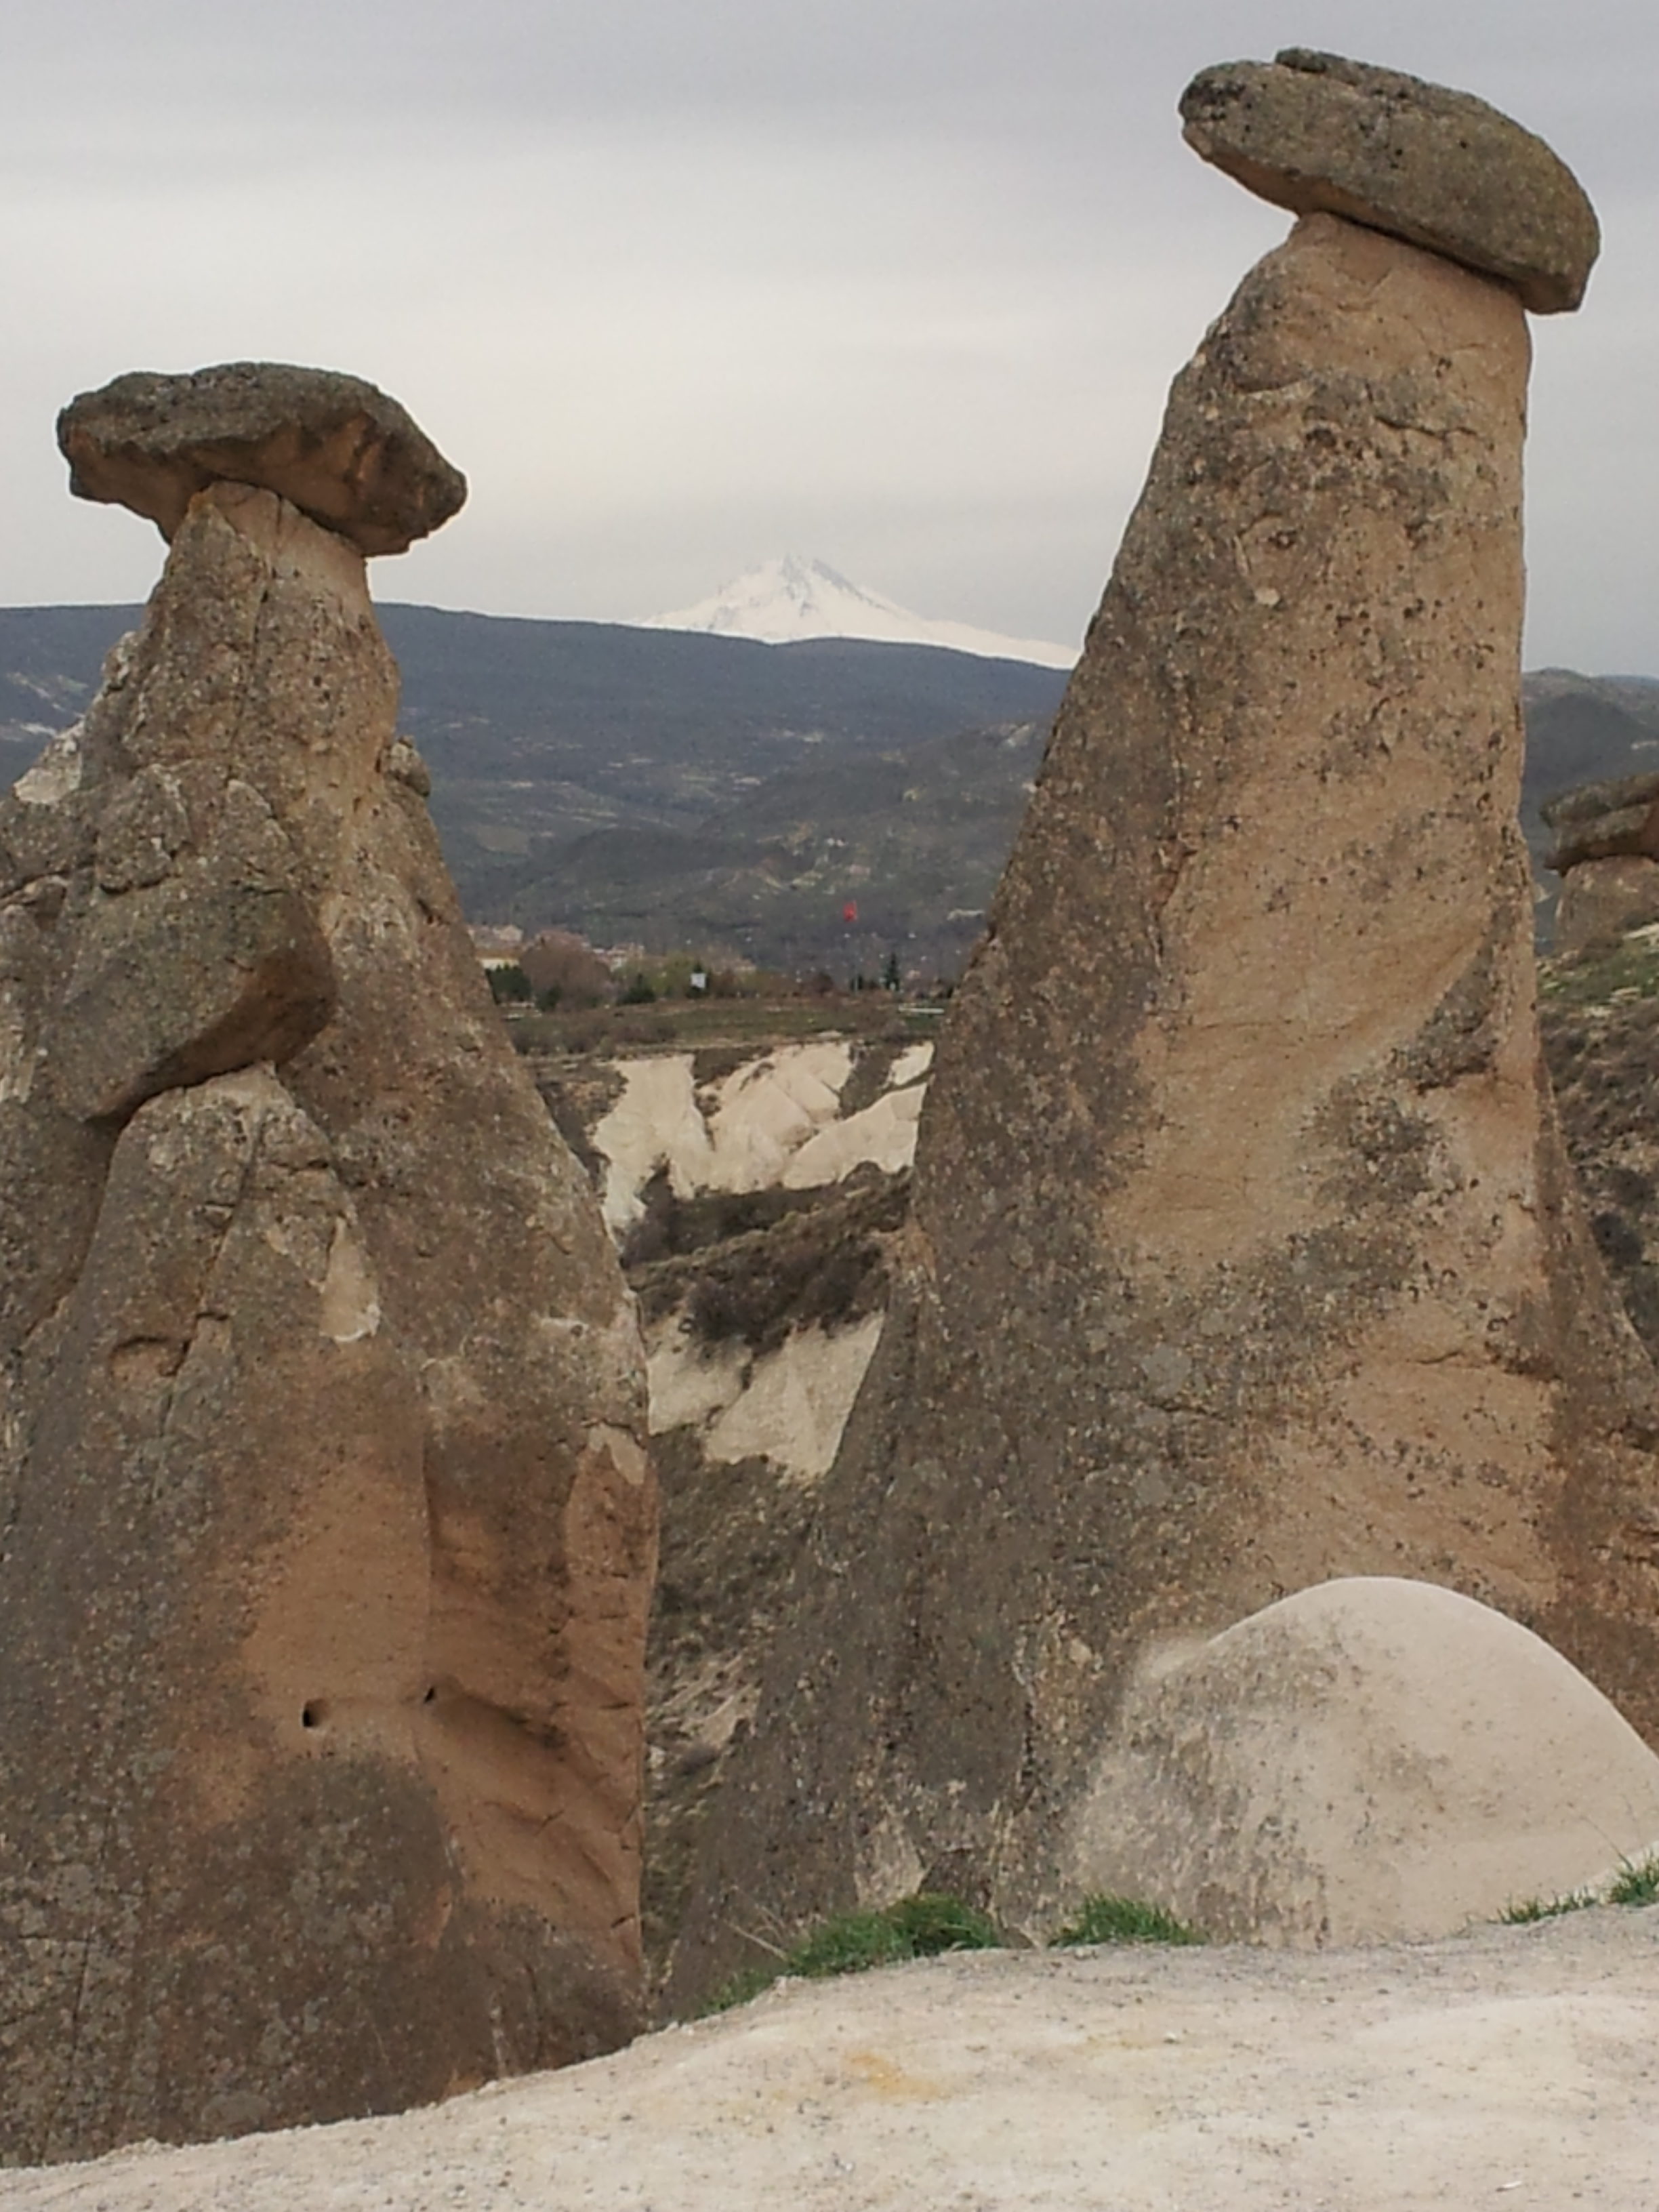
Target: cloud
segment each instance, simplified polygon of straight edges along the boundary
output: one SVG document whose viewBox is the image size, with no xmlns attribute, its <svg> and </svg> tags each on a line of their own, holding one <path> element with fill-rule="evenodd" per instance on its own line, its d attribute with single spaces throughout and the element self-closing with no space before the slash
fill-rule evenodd
<svg viewBox="0 0 1659 2212">
<path fill-rule="evenodd" d="M 1476 88 L 1545 132 L 1581 169 L 1601 205 L 1609 246 L 1583 316 L 1540 334 L 1532 468 L 1534 635 L 1549 658 L 1659 665 L 1648 527 L 1659 474 L 1644 422 L 1659 257 L 1648 116 L 1659 21 L 1621 0 L 1591 0 L 1571 14 L 1528 0 L 1372 6 L 1313 0 L 1290 12 L 1252 0 L 805 0 L 520 3 L 298 0 L 276 16 L 243 0 L 67 0 L 53 9 L 16 9 L 0 38 L 0 272 L 11 339 L 0 376 L 0 467 L 14 493 L 0 599 L 129 598 L 148 587 L 161 550 L 148 526 L 70 505 L 50 431 L 67 397 L 125 368 L 257 356 L 319 361 L 372 376 L 405 401 L 473 479 L 470 509 L 429 545 L 376 573 L 381 593 L 520 612 L 620 617 L 694 599 L 750 562 L 789 548 L 811 552 L 922 610 L 1030 634 L 1078 635 L 1141 479 L 1169 381 L 1250 260 L 1284 232 L 1284 220 L 1194 161 L 1181 144 L 1173 106 L 1194 68 L 1295 40 L 1359 52 Z"/>
</svg>

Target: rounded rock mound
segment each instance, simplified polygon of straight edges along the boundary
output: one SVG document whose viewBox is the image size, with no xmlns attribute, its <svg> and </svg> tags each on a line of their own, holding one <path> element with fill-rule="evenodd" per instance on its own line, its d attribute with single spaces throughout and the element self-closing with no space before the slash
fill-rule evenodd
<svg viewBox="0 0 1659 2212">
<path fill-rule="evenodd" d="M 465 501 L 467 483 L 398 403 L 371 384 L 343 373 L 283 364 L 240 362 L 179 374 L 133 371 L 72 400 L 58 416 L 58 434 L 76 496 L 125 506 L 155 521 L 170 542 L 192 498 L 213 482 L 229 481 L 273 491 L 370 556 L 401 552 L 452 518 Z"/>
<path fill-rule="evenodd" d="M 1267 200 L 1298 214 L 1322 211 L 1348 217 L 1511 283 L 1534 313 L 1569 311 L 1579 306 L 1601 246 L 1593 206 L 1571 171 L 1543 141 L 1475 96 L 1334 55 L 1287 48 L 1271 64 L 1241 62 L 1208 68 L 1194 79 L 1179 103 L 1186 139 L 1201 156 Z"/>
<path fill-rule="evenodd" d="M 1117 1732 L 1073 1820 L 1067 1888 L 1151 1899 L 1218 1938 L 1301 1947 L 1436 1939 L 1528 1901 L 1575 1893 L 1659 1841 L 1659 1759 L 1600 1692 L 1549 1644 L 1506 1617 L 1449 1589 L 1391 1577 L 1354 1577 L 1322 1583 L 1273 1604 L 1198 1646 L 1152 1660 L 1129 1690 Z"/>
<path fill-rule="evenodd" d="M 1659 773 L 1647 771 L 1623 779 L 1585 784 L 1553 795 L 1540 805 L 1541 820 L 1557 834 L 1545 864 L 1560 874 L 1589 862 L 1620 857 L 1659 858 Z"/>
</svg>

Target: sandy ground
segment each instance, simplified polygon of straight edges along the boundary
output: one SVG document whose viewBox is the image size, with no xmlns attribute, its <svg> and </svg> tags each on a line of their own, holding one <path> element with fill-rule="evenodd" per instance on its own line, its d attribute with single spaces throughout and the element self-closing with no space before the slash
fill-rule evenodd
<svg viewBox="0 0 1659 2212">
<path fill-rule="evenodd" d="M 830 1984 L 787 1984 L 732 2015 L 653 2035 L 608 2061 L 492 2087 L 411 2115 L 183 2149 L 127 2151 L 93 2165 L 0 2175 L 0 2205 L 64 2212 L 994 2212 L 1040 2207 L 1086 2212 L 1418 2212 L 1425 2207 L 1597 2207 L 1597 2212 L 1653 2212 L 1659 2204 L 1659 1908 L 1580 1913 L 1527 1929 L 1492 1929 L 1417 1948 L 1297 1954 L 1242 1948 L 975 1954 Z"/>
</svg>

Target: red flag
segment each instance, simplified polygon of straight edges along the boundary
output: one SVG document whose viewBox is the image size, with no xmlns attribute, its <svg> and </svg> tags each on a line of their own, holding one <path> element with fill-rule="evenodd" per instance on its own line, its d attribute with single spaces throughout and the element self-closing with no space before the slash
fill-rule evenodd
<svg viewBox="0 0 1659 2212">
<path fill-rule="evenodd" d="M 843 922 L 849 925 L 855 924 L 858 920 L 858 908 L 855 901 L 848 901 L 842 908 L 842 917 Z"/>
</svg>

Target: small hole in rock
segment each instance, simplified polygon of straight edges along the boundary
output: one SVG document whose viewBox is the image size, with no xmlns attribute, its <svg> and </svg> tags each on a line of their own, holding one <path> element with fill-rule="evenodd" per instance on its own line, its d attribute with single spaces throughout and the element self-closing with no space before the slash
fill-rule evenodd
<svg viewBox="0 0 1659 2212">
<path fill-rule="evenodd" d="M 307 1729 L 314 1729 L 322 1725 L 325 1709 L 319 1701 L 309 1701 L 302 1707 L 301 1717 L 301 1726 Z"/>
<path fill-rule="evenodd" d="M 428 1686 L 423 1694 L 422 1704 L 430 1705 L 435 1701 L 436 1696 L 435 1686 Z"/>
</svg>

